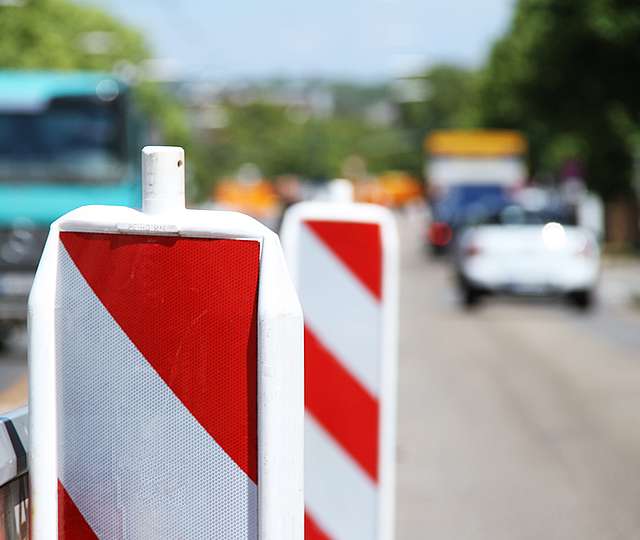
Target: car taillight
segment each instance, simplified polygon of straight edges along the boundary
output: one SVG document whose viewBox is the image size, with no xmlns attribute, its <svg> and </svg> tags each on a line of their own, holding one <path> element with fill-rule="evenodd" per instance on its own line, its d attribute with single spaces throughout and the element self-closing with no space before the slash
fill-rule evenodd
<svg viewBox="0 0 640 540">
<path fill-rule="evenodd" d="M 430 226 L 428 231 L 429 241 L 435 246 L 439 247 L 443 247 L 447 245 L 451 242 L 453 236 L 451 227 L 447 223 L 441 222 L 433 222 Z"/>
</svg>

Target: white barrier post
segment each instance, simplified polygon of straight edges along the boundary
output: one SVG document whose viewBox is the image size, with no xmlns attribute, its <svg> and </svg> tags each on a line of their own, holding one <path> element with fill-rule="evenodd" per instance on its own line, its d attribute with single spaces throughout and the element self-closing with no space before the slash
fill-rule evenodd
<svg viewBox="0 0 640 540">
<path fill-rule="evenodd" d="M 395 424 L 396 406 L 398 259 L 397 236 L 394 218 L 387 209 L 373 205 L 351 203 L 345 200 L 346 191 L 340 187 L 336 202 L 305 202 L 291 207 L 285 216 L 281 233 L 286 257 L 302 303 L 305 321 L 305 540 L 330 538 L 338 540 L 388 540 L 393 537 L 394 515 Z"/>
<path fill-rule="evenodd" d="M 189 210 L 184 209 L 184 153 L 180 147 L 146 147 L 143 151 L 143 210 L 104 206 L 82 207 L 53 223 L 29 300 L 29 340 L 31 432 L 30 472 L 32 539 L 41 540 L 58 538 L 143 539 L 178 538 L 187 540 L 242 538 L 269 540 L 300 540 L 303 534 L 302 461 L 303 427 L 303 325 L 300 307 L 276 235 L 253 219 L 238 213 Z"/>
<path fill-rule="evenodd" d="M 329 182 L 327 187 L 330 201 L 336 203 L 352 203 L 354 200 L 354 187 L 350 180 L 337 178 Z"/>
</svg>

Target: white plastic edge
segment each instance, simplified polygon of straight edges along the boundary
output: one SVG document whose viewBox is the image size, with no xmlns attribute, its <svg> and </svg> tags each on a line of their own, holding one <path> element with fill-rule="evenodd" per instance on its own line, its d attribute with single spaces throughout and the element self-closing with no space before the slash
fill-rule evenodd
<svg viewBox="0 0 640 540">
<path fill-rule="evenodd" d="M 5 422 L 10 421 L 13 426 L 23 448 L 20 450 L 28 451 L 29 444 L 28 429 L 28 407 L 20 407 L 22 408 L 0 413 L 0 487 L 14 479 L 18 476 L 18 464 L 20 460 L 26 459 L 26 455 L 17 456 L 14 445 L 6 428 Z M 2 526 L 0 523 L 0 533 Z"/>
<path fill-rule="evenodd" d="M 55 293 L 59 236 L 60 231 L 92 232 L 257 240 L 261 242 L 258 311 L 258 500 L 259 539 L 264 540 L 302 540 L 304 535 L 303 464 L 303 430 L 304 412 L 303 389 L 303 326 L 302 311 L 284 260 L 277 235 L 252 218 L 235 212 L 192 210 L 150 214 L 124 207 L 100 206 L 85 206 L 70 212 L 53 223 L 36 275 L 29 299 L 29 386 L 31 447 L 30 458 L 31 540 L 57 540 L 57 439 L 55 331 Z"/>
<path fill-rule="evenodd" d="M 383 272 L 382 281 L 383 295 L 382 318 L 383 323 L 380 401 L 381 405 L 381 427 L 379 435 L 380 460 L 378 529 L 379 533 L 378 540 L 390 540 L 394 539 L 395 519 L 395 458 L 396 436 L 398 349 L 399 253 L 396 221 L 391 211 L 381 206 L 361 203 L 302 202 L 290 207 L 285 214 L 281 230 L 281 237 L 285 254 L 294 283 L 299 282 L 298 248 L 302 223 L 307 220 L 320 220 L 378 224 L 381 228 L 383 259 Z"/>
</svg>

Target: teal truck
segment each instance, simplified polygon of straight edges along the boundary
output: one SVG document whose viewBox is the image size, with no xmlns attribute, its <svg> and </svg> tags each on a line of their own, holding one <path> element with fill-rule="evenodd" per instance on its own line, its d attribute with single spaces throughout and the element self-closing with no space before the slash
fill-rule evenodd
<svg viewBox="0 0 640 540">
<path fill-rule="evenodd" d="M 139 150 L 144 143 L 144 122 L 137 110 L 129 87 L 109 74 L 92 72 L 60 72 L 0 71 L 0 347 L 7 338 L 13 327 L 26 321 L 27 297 L 51 222 L 72 209 L 82 205 L 97 204 L 139 206 Z"/>
</svg>

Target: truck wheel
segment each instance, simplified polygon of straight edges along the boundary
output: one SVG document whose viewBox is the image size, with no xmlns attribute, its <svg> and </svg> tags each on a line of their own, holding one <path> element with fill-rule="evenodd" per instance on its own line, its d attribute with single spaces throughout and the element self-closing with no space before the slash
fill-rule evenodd
<svg viewBox="0 0 640 540">
<path fill-rule="evenodd" d="M 569 299 L 572 305 L 577 308 L 583 311 L 586 311 L 592 308 L 594 303 L 593 292 L 588 289 L 582 289 L 584 290 L 579 290 L 569 293 Z"/>
</svg>

